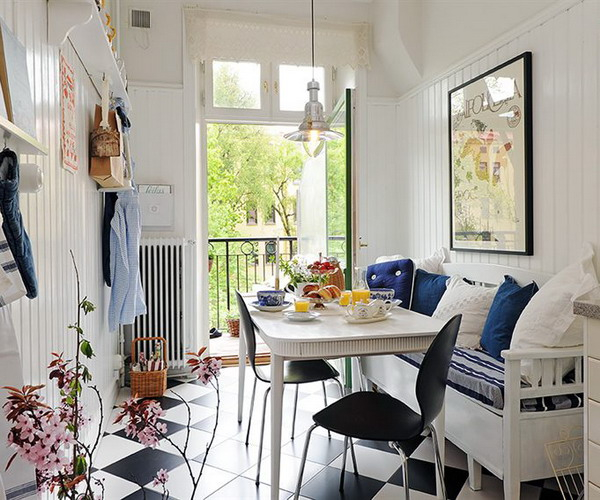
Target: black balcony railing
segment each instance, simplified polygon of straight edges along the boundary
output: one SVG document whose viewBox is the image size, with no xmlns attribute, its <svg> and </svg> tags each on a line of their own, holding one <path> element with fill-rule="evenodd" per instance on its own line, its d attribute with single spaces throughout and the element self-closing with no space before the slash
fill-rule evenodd
<svg viewBox="0 0 600 500">
<path fill-rule="evenodd" d="M 254 238 L 235 237 L 231 238 L 210 238 L 208 243 L 209 247 L 209 255 L 213 256 L 209 278 L 209 294 L 210 318 L 211 326 L 221 327 L 228 313 L 238 314 L 234 291 L 238 290 L 247 292 L 252 290 L 253 285 L 263 283 L 274 277 L 275 272 L 276 238 L 270 237 L 258 237 Z M 286 260 L 297 254 L 298 249 L 296 236 L 284 236 L 279 238 L 280 244 L 280 258 Z M 329 239 L 336 243 L 329 245 L 336 249 L 330 253 L 343 261 L 345 248 L 345 238 L 341 236 L 333 236 Z"/>
</svg>

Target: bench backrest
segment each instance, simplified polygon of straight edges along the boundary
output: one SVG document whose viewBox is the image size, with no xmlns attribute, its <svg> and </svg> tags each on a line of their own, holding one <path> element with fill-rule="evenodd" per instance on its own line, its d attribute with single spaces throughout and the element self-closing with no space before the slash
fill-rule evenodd
<svg viewBox="0 0 600 500">
<path fill-rule="evenodd" d="M 447 275 L 459 275 L 472 281 L 478 284 L 491 286 L 495 286 L 503 282 L 505 275 L 510 275 L 521 285 L 525 285 L 534 280 L 540 287 L 548 281 L 552 276 L 551 274 L 543 273 L 512 267 L 493 264 L 477 263 L 442 263 L 442 272 Z"/>
</svg>

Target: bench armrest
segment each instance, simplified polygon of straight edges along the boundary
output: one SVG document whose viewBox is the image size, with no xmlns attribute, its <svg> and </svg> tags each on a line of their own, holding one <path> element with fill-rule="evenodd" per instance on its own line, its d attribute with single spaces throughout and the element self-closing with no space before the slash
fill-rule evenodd
<svg viewBox="0 0 600 500">
<path fill-rule="evenodd" d="M 575 347 L 566 347 L 562 348 L 550 347 L 520 349 L 511 349 L 501 351 L 501 356 L 508 361 L 519 360 L 542 359 L 574 358 L 583 356 L 583 346 L 579 346 Z"/>
</svg>

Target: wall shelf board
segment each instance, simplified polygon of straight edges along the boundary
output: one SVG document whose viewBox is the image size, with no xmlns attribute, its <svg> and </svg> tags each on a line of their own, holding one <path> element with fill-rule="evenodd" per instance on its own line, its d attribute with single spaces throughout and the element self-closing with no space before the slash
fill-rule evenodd
<svg viewBox="0 0 600 500">
<path fill-rule="evenodd" d="M 114 97 L 123 98 L 127 107 L 131 107 L 125 83 L 122 77 L 113 51 L 107 37 L 104 23 L 96 6 L 94 0 L 49 0 L 48 6 L 49 12 L 49 33 L 53 33 L 52 43 L 59 44 L 68 36 L 89 75 L 98 90 L 101 89 L 102 80 L 104 75 L 111 80 L 111 90 Z M 73 9 L 68 22 L 58 14 L 65 12 L 66 6 L 68 10 Z M 87 9 L 91 10 L 87 16 Z M 65 34 L 61 39 L 61 33 Z"/>
<path fill-rule="evenodd" d="M 18 154 L 48 155 L 49 148 L 21 129 L 4 117 L 0 115 L 0 144 L 4 144 L 5 140 L 7 146 Z"/>
</svg>

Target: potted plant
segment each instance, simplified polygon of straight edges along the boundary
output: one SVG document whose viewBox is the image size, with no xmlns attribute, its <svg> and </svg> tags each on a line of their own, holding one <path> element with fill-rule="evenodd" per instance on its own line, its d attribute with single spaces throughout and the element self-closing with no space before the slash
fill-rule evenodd
<svg viewBox="0 0 600 500">
<path fill-rule="evenodd" d="M 240 331 L 240 322 L 239 315 L 233 311 L 229 311 L 226 316 L 226 321 L 228 328 L 229 334 L 233 337 L 239 337 Z"/>
</svg>

